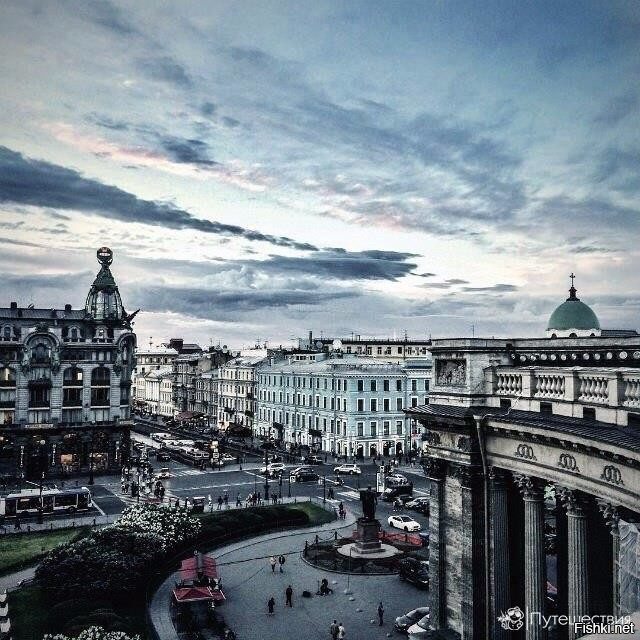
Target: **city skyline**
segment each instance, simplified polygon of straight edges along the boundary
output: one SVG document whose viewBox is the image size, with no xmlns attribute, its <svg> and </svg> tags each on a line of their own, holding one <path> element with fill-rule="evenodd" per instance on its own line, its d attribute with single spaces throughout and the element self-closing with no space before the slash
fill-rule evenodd
<svg viewBox="0 0 640 640">
<path fill-rule="evenodd" d="M 238 347 L 259 338 L 281 342 L 305 333 L 426 336 L 489 335 L 543 335 L 549 315 L 565 297 L 573 271 L 579 296 L 596 311 L 604 328 L 638 328 L 640 304 L 638 285 L 640 205 L 639 46 L 640 9 L 636 3 L 584 3 L 580 5 L 489 3 L 316 4 L 310 3 L 181 3 L 179 7 L 105 2 L 91 4 L 8 2 L 0 10 L 0 66 L 4 84 L 0 102 L 0 261 L 4 277 L 4 307 L 10 303 L 83 307 L 87 286 L 95 274 L 95 249 L 106 244 L 114 250 L 113 271 L 128 312 L 143 308 L 135 322 L 140 345 L 178 335 L 207 345 L 209 338 Z"/>
</svg>

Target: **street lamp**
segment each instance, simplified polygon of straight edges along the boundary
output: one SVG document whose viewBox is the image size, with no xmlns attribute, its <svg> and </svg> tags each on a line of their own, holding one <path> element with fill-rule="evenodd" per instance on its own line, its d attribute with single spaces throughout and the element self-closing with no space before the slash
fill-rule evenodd
<svg viewBox="0 0 640 640">
<path fill-rule="evenodd" d="M 323 475 L 323 504 L 327 503 L 326 502 L 326 475 Z"/>
<path fill-rule="evenodd" d="M 94 433 L 92 428 L 90 445 L 89 468 L 89 477 L 88 484 L 93 486 L 94 482 L 94 471 L 93 464 L 94 442 Z"/>
<path fill-rule="evenodd" d="M 267 503 L 269 499 L 269 485 L 268 478 L 269 480 L 268 461 L 268 450 L 269 449 L 265 448 L 265 476 L 264 499 Z"/>
<path fill-rule="evenodd" d="M 45 471 L 44 472 L 43 453 L 43 449 L 47 442 L 43 439 L 39 441 L 39 468 L 40 472 L 39 489 L 39 500 L 37 522 L 39 524 L 43 524 L 43 500 L 42 496 L 43 492 L 43 482 Z"/>
</svg>

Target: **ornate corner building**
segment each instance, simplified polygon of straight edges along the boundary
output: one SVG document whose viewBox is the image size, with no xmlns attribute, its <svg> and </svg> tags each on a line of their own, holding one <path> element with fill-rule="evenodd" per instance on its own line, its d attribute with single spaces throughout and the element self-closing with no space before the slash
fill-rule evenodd
<svg viewBox="0 0 640 640">
<path fill-rule="evenodd" d="M 4 480 L 38 480 L 44 477 L 62 476 L 89 470 L 100 472 L 119 470 L 128 449 L 130 423 L 130 398 L 132 370 L 135 366 L 136 337 L 132 330 L 133 315 L 126 314 L 116 283 L 110 270 L 113 257 L 110 249 L 103 247 L 96 252 L 101 268 L 90 289 L 84 309 L 73 309 L 69 303 L 63 309 L 21 308 L 14 302 L 7 308 L 0 308 L 0 478 Z"/>
<path fill-rule="evenodd" d="M 547 339 L 446 339 L 433 341 L 434 376 L 428 404 L 407 411 L 424 426 L 425 471 L 430 480 L 430 555 L 432 624 L 437 628 L 450 630 L 463 639 L 542 639 L 549 636 L 545 624 L 515 624 L 507 631 L 498 618 L 514 608 L 549 616 L 628 615 L 640 610 L 640 390 L 640 336 L 634 331 L 600 330 L 595 314 L 577 305 L 574 289 L 566 307 L 551 317 Z M 555 638 L 578 638 L 571 624 L 556 628 Z"/>
</svg>

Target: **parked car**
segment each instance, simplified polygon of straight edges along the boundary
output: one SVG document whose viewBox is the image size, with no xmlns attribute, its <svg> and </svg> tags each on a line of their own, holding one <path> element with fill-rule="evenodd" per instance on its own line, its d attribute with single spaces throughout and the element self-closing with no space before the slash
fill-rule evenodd
<svg viewBox="0 0 640 640">
<path fill-rule="evenodd" d="M 395 483 L 402 484 L 410 482 L 407 477 L 399 473 L 395 472 L 389 474 L 385 476 L 385 482 L 388 484 Z"/>
<path fill-rule="evenodd" d="M 426 515 L 428 515 L 429 511 L 429 497 L 417 497 L 407 502 L 405 505 L 408 508 L 417 511 Z"/>
<path fill-rule="evenodd" d="M 321 457 L 316 455 L 310 455 L 310 456 L 305 457 L 304 462 L 309 465 L 323 465 L 324 463 Z"/>
<path fill-rule="evenodd" d="M 426 640 L 432 637 L 434 633 L 431 627 L 430 614 L 427 614 L 416 623 L 407 629 L 408 640 Z M 442 638 L 447 637 L 443 635 Z"/>
<path fill-rule="evenodd" d="M 228 453 L 224 453 L 221 457 L 221 461 L 223 464 L 226 463 L 236 463 L 237 459 L 236 456 L 234 456 Z"/>
<path fill-rule="evenodd" d="M 421 531 L 421 525 L 411 517 L 403 515 L 391 515 L 388 519 L 389 526 L 408 532 Z"/>
<path fill-rule="evenodd" d="M 275 463 L 271 463 L 266 466 L 261 468 L 260 471 L 261 474 L 266 475 L 272 477 L 281 475 L 284 472 L 285 466 L 282 462 L 277 462 Z"/>
<path fill-rule="evenodd" d="M 421 560 L 412 557 L 408 557 L 399 561 L 398 565 L 399 569 L 399 576 L 401 580 L 405 580 L 422 588 L 427 589 L 429 588 L 429 562 L 425 560 Z"/>
<path fill-rule="evenodd" d="M 203 513 L 207 499 L 205 496 L 195 496 L 190 499 L 191 505 L 190 510 L 195 513 Z"/>
<path fill-rule="evenodd" d="M 361 469 L 358 465 L 354 464 L 344 464 L 334 468 L 334 474 L 338 475 L 342 474 L 349 475 L 360 474 L 362 473 Z"/>
<path fill-rule="evenodd" d="M 160 468 L 157 475 L 158 478 L 169 478 L 171 477 L 171 473 L 169 468 Z"/>
<path fill-rule="evenodd" d="M 316 481 L 319 479 L 319 475 L 310 467 L 299 467 L 290 472 L 290 478 L 296 482 Z"/>
<path fill-rule="evenodd" d="M 409 611 L 403 615 L 396 618 L 395 621 L 395 629 L 403 633 L 406 633 L 409 627 L 414 625 L 421 619 L 430 614 L 430 607 L 420 607 Z"/>
<path fill-rule="evenodd" d="M 392 501 L 399 497 L 402 499 L 406 497 L 411 498 L 413 491 L 413 485 L 409 484 L 410 485 L 400 485 L 393 487 L 387 487 L 382 493 L 382 500 L 387 502 Z"/>
</svg>

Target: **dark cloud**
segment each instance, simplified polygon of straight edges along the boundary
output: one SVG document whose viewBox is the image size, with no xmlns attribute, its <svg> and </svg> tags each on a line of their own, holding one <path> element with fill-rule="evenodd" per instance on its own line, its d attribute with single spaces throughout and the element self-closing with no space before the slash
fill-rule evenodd
<svg viewBox="0 0 640 640">
<path fill-rule="evenodd" d="M 640 103 L 640 97 L 637 90 L 633 89 L 623 94 L 613 97 L 593 119 L 594 123 L 600 125 L 607 127 L 613 127 L 632 113 L 637 110 Z"/>
<path fill-rule="evenodd" d="M 452 285 L 469 284 L 469 281 L 462 279 L 452 278 L 454 279 L 447 279 L 446 282 L 447 283 Z"/>
<path fill-rule="evenodd" d="M 165 136 L 160 139 L 161 148 L 165 151 L 172 161 L 180 163 L 192 164 L 200 166 L 210 167 L 219 164 L 208 157 L 209 148 L 207 144 L 201 140 Z"/>
<path fill-rule="evenodd" d="M 283 308 L 325 305 L 338 300 L 358 297 L 360 293 L 349 291 L 327 292 L 292 290 L 258 290 L 246 289 L 230 291 L 215 289 L 180 287 L 146 287 L 131 291 L 130 298 L 133 305 L 142 308 L 146 311 L 163 312 L 175 312 L 198 317 L 213 319 L 234 317 L 244 312 L 257 311 L 272 308 Z"/>
<path fill-rule="evenodd" d="M 238 226 L 198 218 L 172 204 L 145 200 L 118 188 L 83 176 L 77 171 L 42 161 L 30 159 L 8 148 L 0 146 L 0 202 L 6 202 L 43 207 L 51 207 L 110 217 L 127 222 L 133 222 L 174 229 L 188 229 L 226 236 L 234 236 L 253 241 L 262 241 L 279 246 L 303 250 L 316 250 L 313 245 L 297 242 L 289 238 L 265 234 Z"/>
<path fill-rule="evenodd" d="M 421 273 L 412 273 L 412 275 L 415 275 L 419 277 L 426 278 L 434 277 L 438 274 L 433 273 L 425 272 Z"/>
<path fill-rule="evenodd" d="M 200 106 L 199 111 L 203 116 L 208 117 L 215 115 L 217 112 L 217 105 L 209 101 L 206 101 Z"/>
<path fill-rule="evenodd" d="M 100 127 L 115 131 L 126 131 L 130 129 L 130 124 L 126 121 L 114 119 L 107 115 L 101 114 L 93 112 L 95 113 L 88 114 L 86 118 L 87 121 Z"/>
<path fill-rule="evenodd" d="M 182 89 L 191 88 L 192 84 L 192 79 L 185 68 L 171 56 L 166 55 L 164 56 L 144 58 L 137 61 L 137 67 L 149 78 L 156 81 L 166 82 Z"/>
<path fill-rule="evenodd" d="M 120 9 L 111 2 L 107 0 L 96 0 L 93 2 L 81 5 L 87 16 L 91 21 L 121 36 L 129 36 L 139 33 L 138 29 L 128 21 Z"/>
</svg>

